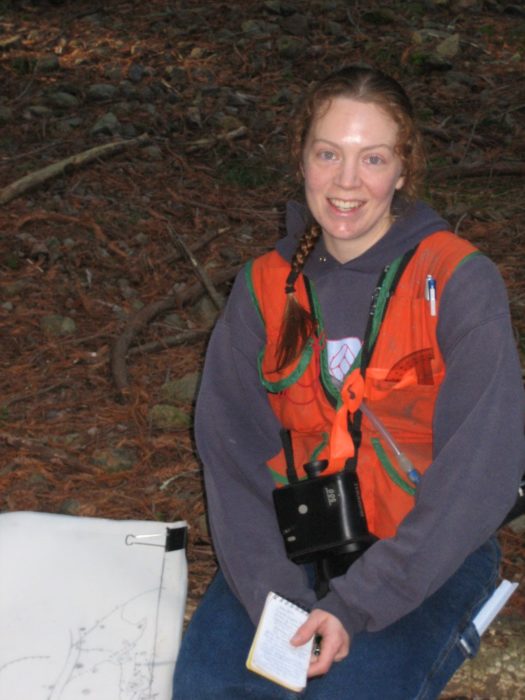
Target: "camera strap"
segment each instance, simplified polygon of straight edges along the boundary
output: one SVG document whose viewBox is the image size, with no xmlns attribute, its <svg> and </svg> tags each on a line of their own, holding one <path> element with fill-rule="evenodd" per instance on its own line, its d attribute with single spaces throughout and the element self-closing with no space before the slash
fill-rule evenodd
<svg viewBox="0 0 525 700">
<path fill-rule="evenodd" d="M 293 483 L 299 481 L 295 466 L 292 441 L 290 430 L 284 428 L 280 430 L 280 436 L 285 458 L 287 479 L 288 479 L 288 483 Z"/>
</svg>

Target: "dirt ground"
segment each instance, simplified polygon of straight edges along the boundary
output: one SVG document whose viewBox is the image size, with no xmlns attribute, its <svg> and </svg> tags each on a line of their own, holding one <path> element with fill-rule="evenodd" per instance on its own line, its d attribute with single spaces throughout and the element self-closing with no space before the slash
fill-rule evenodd
<svg viewBox="0 0 525 700">
<path fill-rule="evenodd" d="M 287 127 L 294 103 L 311 81 L 345 62 L 370 62 L 401 79 L 414 101 L 427 143 L 429 170 L 424 196 L 451 222 L 451 227 L 495 259 L 507 284 L 517 344 L 525 361 L 524 204 L 525 21 L 522 5 L 502 0 L 425 0 L 406 2 L 274 1 L 213 2 L 150 0 L 0 2 L 0 511 L 28 510 L 123 519 L 187 520 L 191 527 L 189 547 L 190 585 L 187 618 L 191 615 L 216 566 L 206 523 L 200 468 L 190 431 L 194 391 L 211 325 L 241 263 L 270 248 L 282 231 L 285 201 L 302 196 L 287 157 Z M 525 612 L 523 534 L 507 527 L 501 534 L 504 551 L 503 574 L 522 583 L 487 643 L 487 654 L 497 648 L 495 665 L 483 656 L 484 677 L 469 665 L 447 690 L 447 699 L 487 700 L 525 697 L 524 663 L 518 662 L 508 684 L 501 660 L 513 644 L 509 665 L 523 649 Z"/>
</svg>

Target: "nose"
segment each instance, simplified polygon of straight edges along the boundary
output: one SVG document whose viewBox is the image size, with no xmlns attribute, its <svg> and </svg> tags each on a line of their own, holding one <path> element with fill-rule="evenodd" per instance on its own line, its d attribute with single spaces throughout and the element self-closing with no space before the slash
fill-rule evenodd
<svg viewBox="0 0 525 700">
<path fill-rule="evenodd" d="M 358 164 L 354 159 L 345 158 L 341 162 L 337 172 L 335 180 L 336 184 L 343 188 L 348 189 L 358 187 L 361 183 L 361 181 Z"/>
</svg>

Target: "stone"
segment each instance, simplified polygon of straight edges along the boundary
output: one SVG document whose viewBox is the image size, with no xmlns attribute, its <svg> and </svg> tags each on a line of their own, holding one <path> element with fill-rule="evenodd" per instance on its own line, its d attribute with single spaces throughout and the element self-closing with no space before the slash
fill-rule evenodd
<svg viewBox="0 0 525 700">
<path fill-rule="evenodd" d="M 108 473 L 116 473 L 133 469 L 137 461 L 137 456 L 135 450 L 128 448 L 103 448 L 94 451 L 92 455 L 92 461 L 97 465 L 101 467 Z"/>
<path fill-rule="evenodd" d="M 194 305 L 194 310 L 198 323 L 205 328 L 211 327 L 214 323 L 219 313 L 219 311 L 213 301 L 208 296 L 204 296 Z"/>
<path fill-rule="evenodd" d="M 144 76 L 145 72 L 145 68 L 141 65 L 137 63 L 132 63 L 129 68 L 127 74 L 128 79 L 133 83 L 137 83 L 141 81 Z"/>
<path fill-rule="evenodd" d="M 458 53 L 460 48 L 460 35 L 457 33 L 448 37 L 437 45 L 435 49 L 435 53 L 442 59 L 451 59 L 455 57 Z"/>
<path fill-rule="evenodd" d="M 53 110 L 45 105 L 31 105 L 27 110 L 30 116 L 33 116 L 41 118 L 47 118 L 53 116 Z"/>
<path fill-rule="evenodd" d="M 161 401 L 166 404 L 172 404 L 182 402 L 194 402 L 200 381 L 200 372 L 191 372 L 178 379 L 167 382 L 161 387 L 160 394 Z"/>
<path fill-rule="evenodd" d="M 52 54 L 52 55 L 41 57 L 37 59 L 35 67 L 36 72 L 43 73 L 49 73 L 54 72 L 60 69 L 60 63 L 59 59 L 56 55 Z"/>
<path fill-rule="evenodd" d="M 76 325 L 73 319 L 56 314 L 53 314 L 42 317 L 40 324 L 41 328 L 46 334 L 58 337 L 72 335 L 76 330 Z"/>
<path fill-rule="evenodd" d="M 153 145 L 146 147 L 142 149 L 142 153 L 147 160 L 152 161 L 162 161 L 163 157 L 162 149 L 159 146 Z"/>
<path fill-rule="evenodd" d="M 525 534 L 525 513 L 509 523 L 508 526 L 512 531 L 518 534 Z"/>
<path fill-rule="evenodd" d="M 307 34 L 309 26 L 308 18 L 304 15 L 298 13 L 283 19 L 280 23 L 281 28 L 285 31 L 295 36 L 303 37 Z"/>
<path fill-rule="evenodd" d="M 148 418 L 152 428 L 167 431 L 185 429 L 189 428 L 191 424 L 190 416 L 182 410 L 174 406 L 166 404 L 155 404 L 148 413 Z"/>
<path fill-rule="evenodd" d="M 107 134 L 112 135 L 121 128 L 120 122 L 113 112 L 108 112 L 102 116 L 97 120 L 95 124 L 92 128 L 90 133 L 93 135 L 103 134 Z"/>
<path fill-rule="evenodd" d="M 97 83 L 99 84 L 94 84 L 89 87 L 86 94 L 87 98 L 94 101 L 111 100 L 116 96 L 117 92 L 117 88 L 113 85 L 109 83 Z"/>
<path fill-rule="evenodd" d="M 300 57 L 306 47 L 304 39 L 293 36 L 280 36 L 277 40 L 277 51 L 282 58 L 289 59 L 294 59 Z"/>
<path fill-rule="evenodd" d="M 13 118 L 13 113 L 12 109 L 6 106 L 0 105 L 0 125 L 2 124 L 6 124 L 12 120 Z"/>
<path fill-rule="evenodd" d="M 78 107 L 80 104 L 80 100 L 74 95 L 68 92 L 62 91 L 55 91 L 57 92 L 52 92 L 47 95 L 47 99 L 48 103 L 55 107 L 62 109 L 68 109 Z"/>
</svg>

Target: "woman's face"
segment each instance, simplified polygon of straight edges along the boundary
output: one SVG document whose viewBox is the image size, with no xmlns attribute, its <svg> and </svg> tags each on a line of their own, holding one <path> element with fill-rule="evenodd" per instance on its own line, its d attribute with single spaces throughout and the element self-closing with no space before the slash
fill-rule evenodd
<svg viewBox="0 0 525 700">
<path fill-rule="evenodd" d="M 306 199 L 311 212 L 322 228 L 325 245 L 332 256 L 342 263 L 361 255 L 385 234 L 391 223 L 391 205 L 394 194 L 403 184 L 401 160 L 394 150 L 397 143 L 398 127 L 388 114 L 373 103 L 360 102 L 346 97 L 338 97 L 331 100 L 328 109 L 313 121 L 304 149 L 303 160 Z"/>
</svg>

